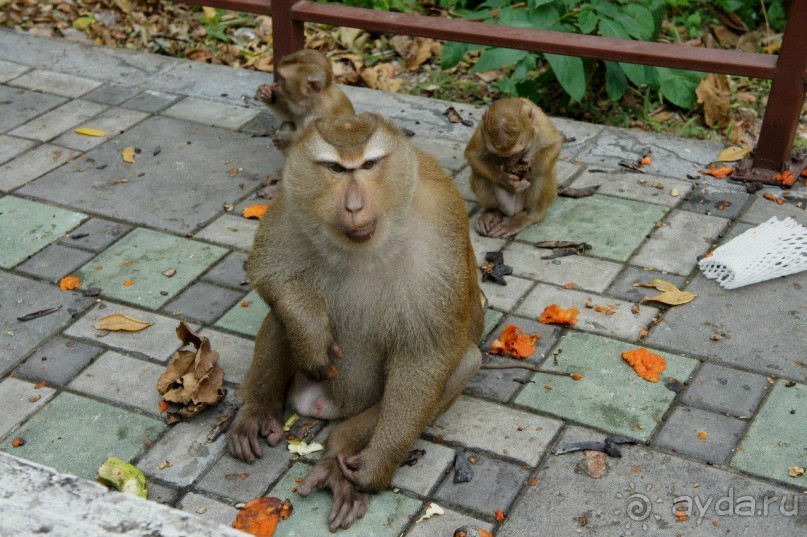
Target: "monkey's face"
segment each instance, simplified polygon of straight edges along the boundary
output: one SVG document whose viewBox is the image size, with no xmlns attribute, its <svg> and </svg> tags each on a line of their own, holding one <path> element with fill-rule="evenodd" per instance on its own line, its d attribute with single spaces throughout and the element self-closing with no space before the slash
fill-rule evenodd
<svg viewBox="0 0 807 537">
<path fill-rule="evenodd" d="M 370 114 L 363 114 L 352 118 L 326 118 L 315 121 L 305 129 L 290 153 L 284 176 L 284 182 L 291 196 L 299 201 L 299 208 L 306 216 L 307 224 L 314 224 L 333 242 L 343 248 L 364 248 L 383 243 L 411 197 L 414 186 L 414 152 L 401 133 L 377 116 Z"/>
<path fill-rule="evenodd" d="M 283 99 L 292 103 L 300 103 L 308 99 L 313 95 L 319 93 L 325 86 L 327 82 L 327 76 L 324 70 L 317 65 L 303 64 L 293 64 L 279 67 L 275 75 L 275 81 L 273 87 L 279 98 Z"/>
<path fill-rule="evenodd" d="M 534 111 L 532 107 L 521 99 L 503 99 L 496 102 L 485 111 L 482 121 L 483 128 L 482 132 L 487 151 L 503 160 L 515 162 L 524 157 L 530 145 L 533 134 L 532 124 L 534 117 Z"/>
</svg>

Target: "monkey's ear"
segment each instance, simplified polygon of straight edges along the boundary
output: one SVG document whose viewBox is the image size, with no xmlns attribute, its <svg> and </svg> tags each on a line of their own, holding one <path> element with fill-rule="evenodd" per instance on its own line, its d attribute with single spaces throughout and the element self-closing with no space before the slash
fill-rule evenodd
<svg viewBox="0 0 807 537">
<path fill-rule="evenodd" d="M 323 86 L 323 82 L 320 77 L 312 76 L 308 76 L 307 82 L 308 90 L 313 93 L 318 93 L 322 90 Z"/>
<path fill-rule="evenodd" d="M 531 121 L 535 118 L 535 108 L 529 104 L 524 104 L 521 110 L 521 115 Z"/>
</svg>

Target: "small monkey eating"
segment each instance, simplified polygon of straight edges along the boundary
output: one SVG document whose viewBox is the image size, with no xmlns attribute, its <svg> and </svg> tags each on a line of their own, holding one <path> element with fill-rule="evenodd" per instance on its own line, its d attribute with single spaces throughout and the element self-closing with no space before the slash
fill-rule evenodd
<svg viewBox="0 0 807 537">
<path fill-rule="evenodd" d="M 248 262 L 249 280 L 271 308 L 257 336 L 252 363 L 241 388 L 244 404 L 228 434 L 228 449 L 233 456 L 251 462 L 262 455 L 264 437 L 271 447 L 283 440 L 283 412 L 287 405 L 300 415 L 328 419 L 345 418 L 330 432 L 324 453 L 297 490 L 306 497 L 314 490 L 328 488 L 333 492 L 333 506 L 328 517 L 329 529 L 346 528 L 366 513 L 370 493 L 385 489 L 426 425 L 449 407 L 481 366 L 481 354 L 477 344 L 482 333 L 483 317 L 465 206 L 461 196 L 435 158 L 413 146 L 403 132 L 383 116 L 365 113 L 355 117 L 321 118 L 308 122 L 288 151 L 281 191 L 259 226 Z"/>
<path fill-rule="evenodd" d="M 480 235 L 501 238 L 513 236 L 528 226 L 538 222 L 543 218 L 548 207 L 557 195 L 556 164 L 564 138 L 555 128 L 548 118 L 538 106 L 526 99 L 513 98 L 497 100 L 487 109 L 466 148 L 465 155 L 471 167 L 471 187 L 483 210 L 476 224 L 476 230 Z"/>
<path fill-rule="evenodd" d="M 351 102 L 342 90 L 334 83 L 332 66 L 325 55 L 316 50 L 304 49 L 282 58 L 274 75 L 274 83 L 270 85 L 261 85 L 255 97 L 265 103 L 282 123 L 280 127 L 273 137 L 273 143 L 280 151 L 285 153 L 293 140 L 297 130 L 301 129 L 307 121 L 321 117 L 330 117 L 353 116 L 355 112 Z"/>
</svg>

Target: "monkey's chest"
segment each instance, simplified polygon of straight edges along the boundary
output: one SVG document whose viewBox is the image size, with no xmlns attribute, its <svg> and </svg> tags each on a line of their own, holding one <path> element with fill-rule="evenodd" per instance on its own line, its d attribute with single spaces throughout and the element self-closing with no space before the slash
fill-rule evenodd
<svg viewBox="0 0 807 537">
<path fill-rule="evenodd" d="M 513 193 L 499 187 L 494 187 L 494 193 L 499 204 L 500 209 L 506 216 L 512 216 L 524 210 L 525 206 L 526 192 L 518 193 Z"/>
</svg>

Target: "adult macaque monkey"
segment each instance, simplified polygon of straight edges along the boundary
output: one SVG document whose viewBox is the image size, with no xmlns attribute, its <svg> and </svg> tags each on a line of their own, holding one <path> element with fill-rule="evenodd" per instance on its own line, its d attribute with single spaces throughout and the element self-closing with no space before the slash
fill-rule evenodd
<svg viewBox="0 0 807 537">
<path fill-rule="evenodd" d="M 330 117 L 353 116 L 355 112 L 351 102 L 341 89 L 333 81 L 333 71 L 330 62 L 324 54 L 314 50 L 304 49 L 282 58 L 274 75 L 274 84 L 259 86 L 256 97 L 268 105 L 275 115 L 282 123 L 273 138 L 274 145 L 283 152 L 287 150 L 294 138 L 297 130 L 302 128 L 306 121 L 320 117 Z"/>
<path fill-rule="evenodd" d="M 257 336 L 254 357 L 242 388 L 244 404 L 227 438 L 231 454 L 250 462 L 262 455 L 261 436 L 273 447 L 282 439 L 284 403 L 288 400 L 298 414 L 326 419 L 347 418 L 330 433 L 324 454 L 298 488 L 304 497 L 315 488 L 331 488 L 334 501 L 328 520 L 330 529 L 345 528 L 366 512 L 368 493 L 387 487 L 394 473 L 425 426 L 451 404 L 480 367 L 481 355 L 477 345 L 484 325 L 464 202 L 437 161 L 427 153 L 415 149 L 398 127 L 382 116 L 366 113 L 350 118 L 322 118 L 308 123 L 288 152 L 282 189 L 259 226 L 248 264 L 249 279 L 271 308 Z"/>
<path fill-rule="evenodd" d="M 471 187 L 483 210 L 476 224 L 476 230 L 480 235 L 501 238 L 510 237 L 530 225 L 538 222 L 543 218 L 548 207 L 557 195 L 556 164 L 564 138 L 555 128 L 540 108 L 527 99 L 513 98 L 496 101 L 486 110 L 481 121 L 466 148 L 465 155 L 471 167 Z"/>
</svg>

